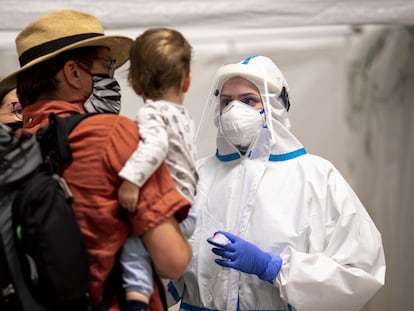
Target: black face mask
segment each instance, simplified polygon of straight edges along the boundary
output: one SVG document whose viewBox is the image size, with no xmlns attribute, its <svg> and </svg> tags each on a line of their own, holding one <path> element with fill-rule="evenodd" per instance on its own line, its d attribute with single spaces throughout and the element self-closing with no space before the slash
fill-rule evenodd
<svg viewBox="0 0 414 311">
<path fill-rule="evenodd" d="M 8 126 L 14 131 L 15 131 L 23 126 L 23 122 L 21 121 L 17 121 L 15 122 L 6 123 L 4 124 Z"/>
</svg>

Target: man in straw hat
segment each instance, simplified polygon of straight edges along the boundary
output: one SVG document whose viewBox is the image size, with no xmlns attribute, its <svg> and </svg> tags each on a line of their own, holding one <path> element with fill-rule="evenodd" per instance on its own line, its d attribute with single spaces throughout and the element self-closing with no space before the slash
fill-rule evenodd
<svg viewBox="0 0 414 311">
<path fill-rule="evenodd" d="M 155 172 L 142 189 L 136 213 L 128 214 L 119 207 L 117 199 L 117 190 L 121 182 L 118 172 L 138 145 L 139 137 L 136 124 L 129 119 L 115 114 L 99 114 L 83 120 L 73 131 L 69 137 L 73 155 L 73 160 L 65 170 L 63 175 L 73 193 L 74 199 L 73 208 L 85 238 L 88 249 L 90 266 L 90 305 L 93 309 L 98 306 L 103 296 L 104 283 L 114 264 L 116 254 L 130 233 L 130 228 L 142 238 L 159 276 L 163 278 L 175 279 L 184 271 L 191 257 L 191 248 L 181 233 L 177 221 L 181 221 L 188 214 L 189 202 L 179 195 L 168 171 L 164 164 Z M 112 78 L 113 70 L 127 61 L 132 40 L 121 36 L 105 36 L 103 27 L 94 16 L 73 10 L 59 10 L 43 16 L 30 24 L 19 33 L 16 39 L 16 46 L 21 68 L 1 81 L 6 84 L 17 84 L 17 92 L 23 107 L 23 129 L 31 133 L 48 124 L 48 117 L 51 112 L 61 117 L 84 113 L 84 105 L 90 97 L 97 77 Z M 162 310 L 158 288 L 154 288 L 154 294 L 149 303 L 149 310 Z M 120 310 L 115 304 L 110 310 Z M 114 83 L 107 83 L 109 88 Z"/>
</svg>

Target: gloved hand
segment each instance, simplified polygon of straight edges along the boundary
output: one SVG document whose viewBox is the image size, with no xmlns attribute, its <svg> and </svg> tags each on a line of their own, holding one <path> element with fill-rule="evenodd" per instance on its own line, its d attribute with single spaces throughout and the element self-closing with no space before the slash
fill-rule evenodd
<svg viewBox="0 0 414 311">
<path fill-rule="evenodd" d="M 256 274 L 261 279 L 272 283 L 279 272 L 282 265 L 282 260 L 280 256 L 264 252 L 251 243 L 239 237 L 228 232 L 218 231 L 214 234 L 223 234 L 230 242 L 224 245 L 219 245 L 210 238 L 206 240 L 211 244 L 217 246 L 211 250 L 213 253 L 224 258 L 222 259 L 215 259 L 216 263 L 222 266 L 235 269 L 239 271 L 251 274 Z"/>
</svg>

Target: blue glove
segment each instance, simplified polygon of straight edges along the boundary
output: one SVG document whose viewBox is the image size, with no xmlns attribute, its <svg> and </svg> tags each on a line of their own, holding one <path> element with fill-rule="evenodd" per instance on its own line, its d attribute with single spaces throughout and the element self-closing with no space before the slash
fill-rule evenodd
<svg viewBox="0 0 414 311">
<path fill-rule="evenodd" d="M 217 247 L 212 249 L 213 253 L 224 258 L 222 259 L 215 259 L 216 263 L 222 266 L 234 269 L 243 272 L 256 275 L 261 279 L 272 283 L 279 272 L 282 265 L 282 260 L 280 256 L 264 252 L 250 242 L 248 242 L 241 238 L 228 232 L 218 231 L 213 235 L 216 236 L 222 234 L 230 241 L 226 244 L 218 244 L 211 238 L 206 240 Z"/>
</svg>

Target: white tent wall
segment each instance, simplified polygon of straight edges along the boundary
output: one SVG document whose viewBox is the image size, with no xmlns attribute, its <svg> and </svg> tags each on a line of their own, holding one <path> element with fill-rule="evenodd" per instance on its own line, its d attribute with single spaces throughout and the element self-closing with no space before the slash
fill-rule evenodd
<svg viewBox="0 0 414 311">
<path fill-rule="evenodd" d="M 412 261 L 414 249 L 410 239 L 414 235 L 413 222 L 414 182 L 414 105 L 414 28 L 407 25 L 414 24 L 414 1 L 337 1 L 333 0 L 283 1 L 160 1 L 53 1 L 49 0 L 13 1 L 0 0 L 2 18 L 0 22 L 0 77 L 19 67 L 13 41 L 18 31 L 30 21 L 50 10 L 65 8 L 79 9 L 96 15 L 104 24 L 109 34 L 123 34 L 134 38 L 149 26 L 170 26 L 182 31 L 194 48 L 193 81 L 185 102 L 197 124 L 200 122 L 215 70 L 222 64 L 239 60 L 254 53 L 269 56 L 276 62 L 288 80 L 292 105 L 289 113 L 293 131 L 303 143 L 308 151 L 328 158 L 347 178 L 367 208 L 382 234 L 385 248 L 387 264 L 386 284 L 364 309 L 365 311 L 414 310 L 409 291 L 414 281 L 414 267 Z M 129 87 L 126 78 L 128 63 L 116 73 L 122 88 L 122 114 L 133 117 L 142 103 Z M 203 126 L 203 135 L 199 145 L 200 157 L 215 151 L 215 129 Z M 350 25 L 374 24 L 378 25 L 351 27 Z"/>
<path fill-rule="evenodd" d="M 397 309 L 414 310 L 414 304 L 410 296 L 411 286 L 414 282 L 414 267 L 411 260 L 414 254 L 412 239 L 414 214 L 413 204 L 414 200 L 414 104 L 414 27 L 399 29 L 387 29 L 374 33 L 358 45 L 350 69 L 349 89 L 346 114 L 348 122 L 349 136 L 349 151 L 347 161 L 353 184 L 382 233 L 387 263 L 386 285 L 371 302 L 369 310 L 378 310 Z"/>
<path fill-rule="evenodd" d="M 153 0 L 149 1 L 137 0 L 125 0 L 121 1 L 105 0 L 86 1 L 82 0 L 1 0 L 1 12 L 0 29 L 7 30 L 20 29 L 29 22 L 47 11 L 65 8 L 72 8 L 91 13 L 99 17 L 104 23 L 107 28 L 115 29 L 158 26 L 162 24 L 180 28 L 185 27 L 196 29 L 207 29 L 221 31 L 225 29 L 261 29 L 268 26 L 279 27 L 320 25 L 371 24 L 409 24 L 413 22 L 414 3 L 409 0 L 349 0 L 345 1 L 331 0 L 238 0 L 173 0 Z"/>
</svg>

